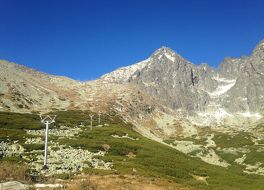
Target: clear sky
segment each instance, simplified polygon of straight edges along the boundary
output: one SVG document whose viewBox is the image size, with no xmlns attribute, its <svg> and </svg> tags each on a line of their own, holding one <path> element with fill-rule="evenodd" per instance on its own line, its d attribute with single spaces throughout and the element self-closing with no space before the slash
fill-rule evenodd
<svg viewBox="0 0 264 190">
<path fill-rule="evenodd" d="M 96 78 L 119 67 L 129 65 L 145 59 L 161 46 L 168 46 L 190 61 L 196 64 L 205 62 L 216 68 L 225 56 L 239 57 L 243 55 L 249 55 L 257 43 L 264 38 L 264 0 L 258 0 L 128 0 L 0 0 L 0 58 L 28 66 L 51 74 L 62 75 L 81 80 L 88 80 Z"/>
</svg>

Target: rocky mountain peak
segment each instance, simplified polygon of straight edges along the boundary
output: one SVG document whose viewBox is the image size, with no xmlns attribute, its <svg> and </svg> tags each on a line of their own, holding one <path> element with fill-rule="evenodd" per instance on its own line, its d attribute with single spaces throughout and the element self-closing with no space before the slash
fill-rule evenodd
<svg viewBox="0 0 264 190">
<path fill-rule="evenodd" d="M 157 54 L 163 53 L 162 54 L 166 53 L 175 54 L 175 53 L 171 48 L 164 46 L 163 46 L 159 48 L 153 53 L 154 55 Z"/>
<path fill-rule="evenodd" d="M 130 81 L 131 78 L 133 78 L 137 77 L 140 73 L 145 72 L 153 72 L 153 68 L 155 70 L 159 67 L 163 69 L 168 68 L 168 69 L 173 65 L 175 65 L 172 67 L 180 67 L 183 69 L 190 63 L 170 48 L 163 46 L 162 47 L 158 49 L 147 59 L 138 63 L 124 67 L 119 68 L 116 70 L 107 74 L 102 76 L 101 79 L 108 81 L 115 82 L 123 82 Z M 171 64 L 171 63 L 175 63 L 175 64 Z"/>
<path fill-rule="evenodd" d="M 168 47 L 162 46 L 162 47 L 156 50 L 150 57 L 150 58 L 154 59 L 155 62 L 168 62 L 166 61 L 172 62 L 174 63 L 180 61 L 184 61 L 182 60 L 186 61 L 183 57 L 178 54 L 170 48 Z"/>
</svg>

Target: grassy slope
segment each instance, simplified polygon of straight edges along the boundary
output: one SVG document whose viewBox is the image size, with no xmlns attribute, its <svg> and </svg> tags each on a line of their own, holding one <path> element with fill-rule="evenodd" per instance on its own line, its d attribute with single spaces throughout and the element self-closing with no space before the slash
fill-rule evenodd
<svg viewBox="0 0 264 190">
<path fill-rule="evenodd" d="M 97 151 L 101 149 L 102 144 L 109 144 L 111 147 L 107 155 L 101 159 L 108 160 L 113 160 L 114 165 L 114 169 L 108 172 L 90 169 L 85 172 L 102 174 L 106 173 L 129 174 L 133 174 L 133 168 L 137 169 L 137 175 L 153 177 L 169 178 L 174 180 L 179 183 L 190 185 L 198 189 L 264 189 L 264 177 L 256 175 L 248 175 L 241 172 L 241 168 L 232 167 L 228 169 L 204 163 L 200 159 L 187 156 L 180 152 L 164 145 L 148 139 L 142 136 L 133 130 L 131 125 L 123 123 L 120 119 L 114 116 L 104 116 L 101 121 L 111 124 L 109 126 L 100 128 L 95 128 L 91 131 L 87 128 L 83 128 L 83 131 L 77 139 L 58 139 L 54 138 L 55 141 L 75 147 L 81 147 L 93 151 Z M 0 113 L 0 140 L 6 140 L 6 134 L 11 139 L 15 139 L 23 143 L 25 134 L 24 129 L 39 129 L 44 127 L 40 125 L 38 116 L 27 114 Z M 68 111 L 69 112 L 57 112 L 57 125 L 61 125 L 74 126 L 79 124 L 86 119 L 88 113 Z M 207 180 L 209 185 L 197 181 L 192 178 L 191 174 L 202 176 L 210 176 Z M 135 140 L 114 138 L 110 135 L 116 134 L 120 135 L 128 133 L 130 137 L 139 138 L 139 140 Z M 125 155 L 130 152 L 136 154 L 136 158 L 129 158 Z"/>
</svg>

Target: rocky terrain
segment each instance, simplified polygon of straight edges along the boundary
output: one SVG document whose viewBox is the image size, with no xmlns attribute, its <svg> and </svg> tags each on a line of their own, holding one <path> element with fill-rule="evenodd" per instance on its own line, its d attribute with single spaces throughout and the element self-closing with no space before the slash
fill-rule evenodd
<svg viewBox="0 0 264 190">
<path fill-rule="evenodd" d="M 21 157 L 24 161 L 29 163 L 29 167 L 35 171 L 41 173 L 48 175 L 62 174 L 66 173 L 71 172 L 71 173 L 82 172 L 84 168 L 88 168 L 91 167 L 97 169 L 102 169 L 107 170 L 111 169 L 112 163 L 110 162 L 105 162 L 102 160 L 98 159 L 98 157 L 103 157 L 106 152 L 102 151 L 95 152 L 91 152 L 87 150 L 84 150 L 79 147 L 75 148 L 68 146 L 59 143 L 59 139 L 65 138 L 74 140 L 78 138 L 79 133 L 83 131 L 82 128 L 76 128 L 63 127 L 59 128 L 51 129 L 50 128 L 49 133 L 50 138 L 54 138 L 57 140 L 50 140 L 48 149 L 49 153 L 49 166 L 47 170 L 43 170 L 43 161 L 44 159 L 43 150 L 38 150 L 34 149 L 27 152 L 24 147 L 19 144 L 19 141 L 13 141 L 8 138 L 0 143 L 0 150 L 2 150 L 1 154 L 5 157 Z M 41 130 L 27 130 L 26 133 L 31 138 L 25 137 L 25 144 L 28 148 L 28 146 L 43 147 L 44 143 L 43 137 L 45 136 L 45 129 Z"/>
</svg>

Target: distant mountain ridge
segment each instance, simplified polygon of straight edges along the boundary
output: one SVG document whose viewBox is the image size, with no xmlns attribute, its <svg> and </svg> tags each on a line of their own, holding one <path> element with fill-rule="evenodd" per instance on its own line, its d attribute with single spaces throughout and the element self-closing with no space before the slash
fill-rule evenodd
<svg viewBox="0 0 264 190">
<path fill-rule="evenodd" d="M 161 47 L 145 60 L 130 66 L 120 68 L 103 76 L 97 80 L 85 82 L 80 82 L 64 77 L 54 76 L 39 72 L 29 68 L 5 61 L 0 61 L 0 110 L 16 112 L 47 111 L 55 109 L 63 110 L 74 109 L 87 109 L 105 111 L 113 111 L 121 115 L 127 120 L 141 127 L 137 129 L 144 129 L 150 127 L 154 134 L 169 134 L 176 124 L 206 126 L 233 125 L 239 126 L 256 123 L 263 118 L 264 108 L 264 41 L 261 41 L 252 52 L 251 56 L 239 58 L 225 58 L 216 71 L 207 64 L 195 65 L 176 53 L 171 48 Z M 168 120 L 168 125 L 160 125 L 160 121 Z"/>
</svg>

